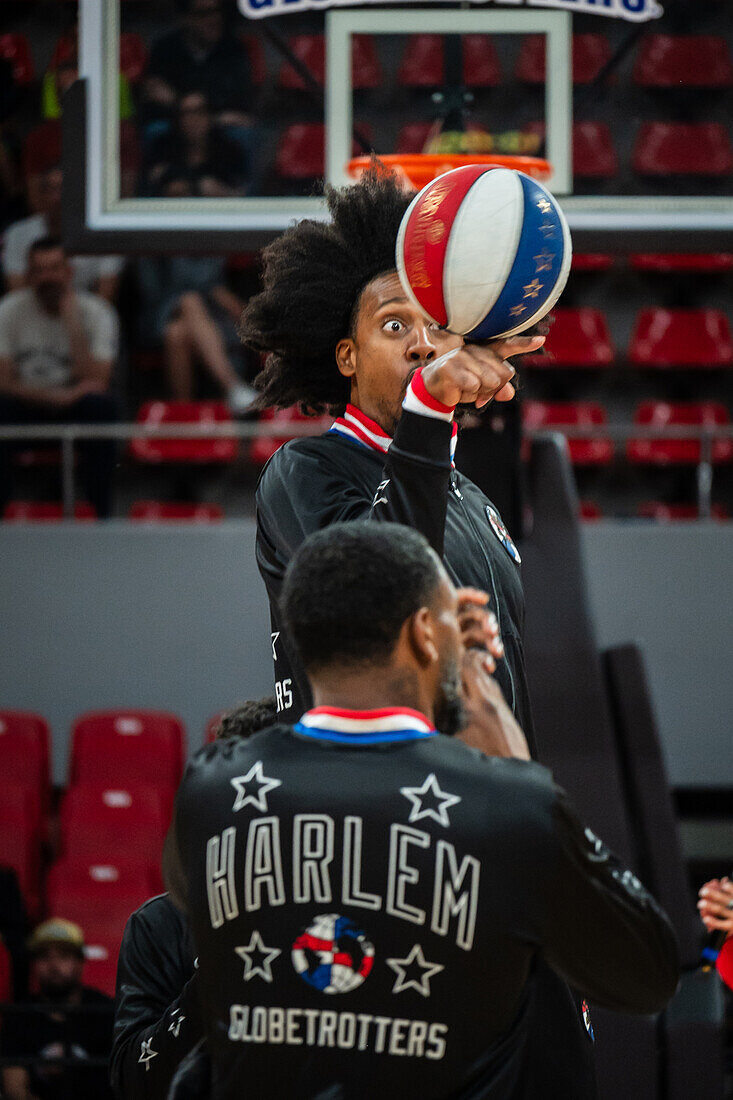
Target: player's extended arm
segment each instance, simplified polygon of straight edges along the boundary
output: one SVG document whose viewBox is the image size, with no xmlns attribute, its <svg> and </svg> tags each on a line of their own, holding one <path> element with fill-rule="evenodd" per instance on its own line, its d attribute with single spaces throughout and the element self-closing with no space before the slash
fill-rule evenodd
<svg viewBox="0 0 733 1100">
<path fill-rule="evenodd" d="M 544 939 L 546 957 L 555 970 L 573 986 L 597 1003 L 611 1009 L 649 1014 L 661 1010 L 675 993 L 679 976 L 679 958 L 676 938 L 667 916 L 630 870 L 626 869 L 600 839 L 581 824 L 562 792 L 558 792 L 555 807 L 556 841 L 556 864 L 550 876 L 547 923 Z"/>
<path fill-rule="evenodd" d="M 168 959 L 158 959 L 170 945 L 136 913 L 130 919 L 126 927 L 119 955 L 114 1037 L 110 1068 L 112 1086 L 119 1100 L 159 1100 L 167 1095 L 173 1077 L 182 1059 L 205 1034 L 199 1006 L 197 972 L 184 983 L 173 981 L 176 969 Z"/>
</svg>

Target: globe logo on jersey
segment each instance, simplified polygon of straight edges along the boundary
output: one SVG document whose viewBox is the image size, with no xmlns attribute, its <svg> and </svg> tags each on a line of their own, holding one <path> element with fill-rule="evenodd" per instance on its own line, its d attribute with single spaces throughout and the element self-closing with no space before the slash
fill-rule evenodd
<svg viewBox="0 0 733 1100">
<path fill-rule="evenodd" d="M 375 952 L 373 944 L 368 940 L 364 931 L 348 918 L 335 914 L 324 914 L 315 917 L 292 944 L 292 958 L 294 969 L 304 982 L 320 992 L 331 994 L 350 992 L 362 984 L 372 969 Z"/>
</svg>

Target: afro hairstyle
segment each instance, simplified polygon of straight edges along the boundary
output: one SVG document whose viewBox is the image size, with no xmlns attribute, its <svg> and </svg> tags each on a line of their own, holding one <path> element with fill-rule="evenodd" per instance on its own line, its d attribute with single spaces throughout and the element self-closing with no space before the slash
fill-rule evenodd
<svg viewBox="0 0 733 1100">
<path fill-rule="evenodd" d="M 396 269 L 395 250 L 400 222 L 415 193 L 406 191 L 397 176 L 374 159 L 368 172 L 354 185 L 339 189 L 328 187 L 324 191 L 331 222 L 302 221 L 286 231 L 263 251 L 263 290 L 249 301 L 241 319 L 240 334 L 245 345 L 268 356 L 254 383 L 260 392 L 258 407 L 287 407 L 298 403 L 307 413 L 342 412 L 349 398 L 349 381 L 339 373 L 334 356 L 337 343 L 351 333 L 361 292 L 373 278 Z"/>
</svg>

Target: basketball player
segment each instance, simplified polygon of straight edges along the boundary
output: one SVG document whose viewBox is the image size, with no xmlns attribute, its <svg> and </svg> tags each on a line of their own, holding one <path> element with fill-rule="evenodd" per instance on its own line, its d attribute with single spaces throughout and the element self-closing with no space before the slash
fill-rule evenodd
<svg viewBox="0 0 733 1100">
<path fill-rule="evenodd" d="M 436 1098 L 587 1097 L 575 1084 L 574 1045 L 559 1040 L 539 1091 L 521 1092 L 540 958 L 596 1001 L 613 1009 L 649 1013 L 661 1010 L 676 989 L 678 966 L 675 938 L 667 918 L 637 880 L 578 819 L 547 771 L 533 762 L 489 759 L 453 739 L 461 723 L 461 640 L 456 589 L 422 535 L 395 524 L 340 523 L 309 538 L 293 557 L 282 591 L 283 620 L 310 678 L 315 705 L 296 725 L 280 724 L 243 742 L 216 744 L 191 761 L 179 791 L 164 863 L 171 896 L 188 912 L 200 962 L 198 977 L 216 1100 L 238 1097 L 359 1100 L 378 1096 Z"/>
<path fill-rule="evenodd" d="M 451 466 L 455 439 L 454 410 L 463 403 L 479 409 L 492 400 L 509 401 L 514 395 L 510 355 L 535 351 L 544 343 L 544 336 L 521 336 L 489 346 L 464 345 L 462 339 L 427 321 L 404 294 L 395 269 L 395 243 L 400 222 L 411 198 L 387 172 L 374 170 L 353 187 L 326 191 L 332 222 L 300 221 L 264 251 L 264 290 L 248 304 L 240 328 L 245 343 L 269 357 L 256 382 L 263 406 L 286 407 L 298 402 L 315 411 L 337 413 L 332 429 L 320 437 L 294 440 L 279 450 L 264 470 L 257 492 L 257 559 L 269 595 L 277 700 L 284 719 L 296 720 L 311 700 L 307 679 L 279 617 L 278 602 L 284 571 L 293 553 L 308 534 L 333 522 L 367 517 L 401 522 L 422 532 L 441 557 L 453 582 L 489 593 L 491 612 L 497 617 L 494 657 L 502 657 L 495 675 L 532 747 L 532 732 L 521 639 L 524 612 L 518 553 L 492 502 Z"/>
</svg>

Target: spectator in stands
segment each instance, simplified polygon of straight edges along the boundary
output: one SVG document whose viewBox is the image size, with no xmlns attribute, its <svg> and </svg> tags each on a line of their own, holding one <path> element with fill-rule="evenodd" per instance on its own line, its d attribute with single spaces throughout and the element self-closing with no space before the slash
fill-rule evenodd
<svg viewBox="0 0 733 1100">
<path fill-rule="evenodd" d="M 0 1036 L 0 1049 L 5 1059 L 18 1058 L 20 1064 L 5 1066 L 2 1071 L 3 1093 L 7 1100 L 103 1100 L 111 1095 L 106 1064 L 84 1065 L 90 1060 L 107 1060 L 111 1051 L 113 1002 L 109 997 L 82 984 L 84 961 L 84 939 L 82 929 L 70 921 L 55 917 L 38 926 L 28 942 L 32 958 L 32 977 L 38 991 L 23 1003 L 33 1011 L 6 1015 Z M 58 1064 L 58 1059 L 71 1059 L 73 1064 Z"/>
<path fill-rule="evenodd" d="M 240 415 L 248 410 L 256 396 L 255 391 L 241 381 L 234 364 L 241 351 L 236 327 L 244 303 L 226 284 L 225 260 L 219 257 L 177 256 L 145 258 L 138 263 L 138 277 L 143 303 L 141 318 L 141 335 L 147 340 L 163 343 L 166 371 L 172 398 L 179 400 L 191 400 L 194 396 L 194 363 L 199 361 L 225 394 L 233 414 Z M 179 181 L 184 189 L 186 181 Z"/>
<path fill-rule="evenodd" d="M 172 1080 L 184 1058 L 199 1047 L 204 1033 L 203 1024 L 198 1007 L 198 983 L 192 938 L 187 923 L 167 895 L 163 894 L 148 901 L 132 914 L 126 926 L 119 954 L 114 1039 L 111 1061 L 111 1079 L 116 1095 L 122 1100 L 166 1097 Z M 277 707 L 274 696 L 245 702 L 222 716 L 216 738 L 230 740 L 247 737 L 275 723 Z M 187 1076 L 187 1086 L 193 1080 Z"/>
<path fill-rule="evenodd" d="M 108 423 L 116 419 L 116 404 L 109 391 L 112 369 L 117 355 L 118 323 L 113 307 L 100 297 L 73 289 L 71 269 L 58 238 L 44 237 L 30 245 L 28 285 L 5 296 L 0 303 L 0 424 Z M 115 449 L 113 440 L 79 442 L 80 477 L 89 500 L 101 518 L 110 515 Z M 12 444 L 0 444 L 0 511 L 10 495 Z"/>
<path fill-rule="evenodd" d="M 18 103 L 17 89 L 13 77 L 12 63 L 5 58 L 0 58 L 0 229 L 21 216 L 24 209 L 23 194 L 19 164 L 19 143 L 17 135 L 13 133 L 13 122 Z"/>
<path fill-rule="evenodd" d="M 225 17 L 223 0 L 178 0 L 181 16 L 178 28 L 162 36 L 151 49 L 144 89 L 148 116 L 154 121 L 167 123 L 173 114 L 179 97 L 193 91 L 204 92 L 216 121 L 223 126 L 246 128 L 250 125 L 252 91 L 249 59 L 244 45 Z"/>
<path fill-rule="evenodd" d="M 61 198 L 63 175 L 61 166 L 55 166 L 43 172 L 38 182 L 37 192 L 40 211 L 10 226 L 5 235 L 3 266 L 8 291 L 13 291 L 27 285 L 29 269 L 29 249 L 34 242 L 49 236 L 61 236 Z M 111 302 L 115 297 L 123 262 L 120 257 L 112 256 L 69 256 L 75 290 L 95 292 Z"/>
<path fill-rule="evenodd" d="M 170 131 L 159 136 L 150 149 L 144 190 L 146 194 L 155 195 L 164 194 L 172 181 L 187 181 L 189 194 L 208 197 L 230 197 L 246 194 L 249 173 L 246 156 L 242 147 L 214 122 L 205 93 L 193 90 L 181 96 L 176 105 L 175 122 Z"/>
</svg>

